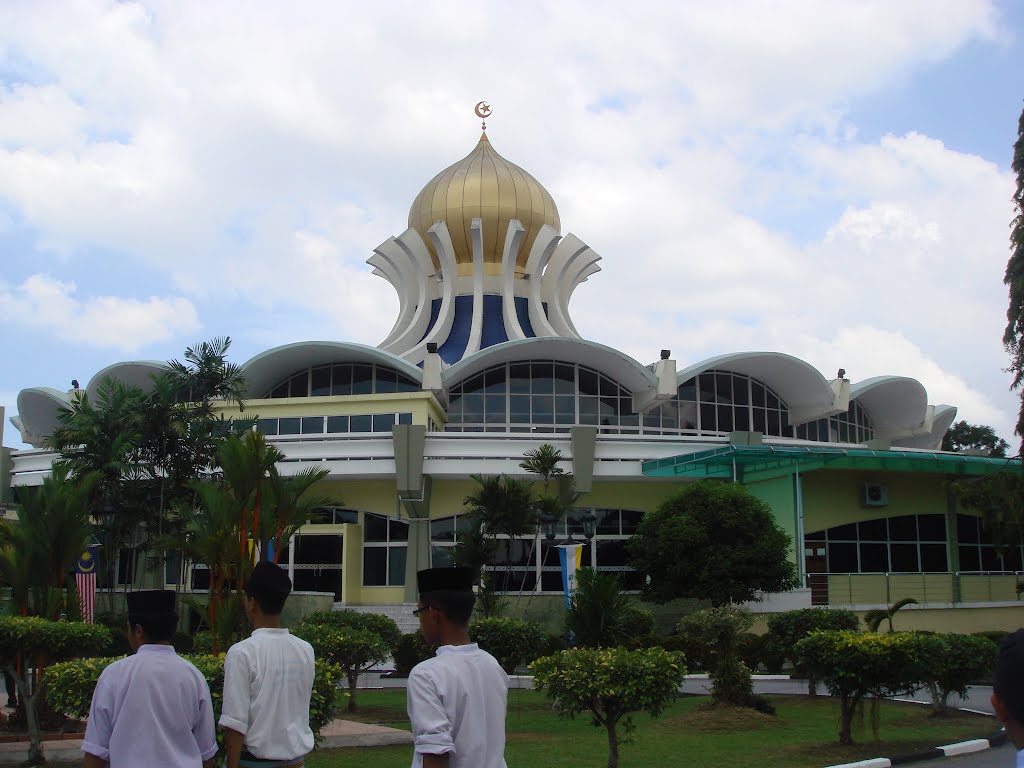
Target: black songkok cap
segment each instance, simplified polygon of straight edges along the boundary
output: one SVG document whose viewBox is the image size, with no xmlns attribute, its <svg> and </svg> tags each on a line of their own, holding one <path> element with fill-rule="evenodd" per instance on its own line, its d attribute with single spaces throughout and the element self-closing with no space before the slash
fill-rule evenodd
<svg viewBox="0 0 1024 768">
<path fill-rule="evenodd" d="M 1024 629 L 1020 629 L 1004 637 L 1000 644 L 993 684 L 994 691 L 1003 701 L 1010 713 L 1016 721 L 1024 725 Z"/>
<path fill-rule="evenodd" d="M 422 594 L 439 591 L 472 591 L 473 585 L 473 573 L 471 569 L 466 567 L 445 567 L 422 570 L 417 573 L 417 585 L 419 593 Z"/>
<path fill-rule="evenodd" d="M 261 602 L 266 600 L 273 601 L 283 601 L 290 593 L 292 589 L 292 584 L 285 570 L 276 564 L 265 560 L 258 562 L 244 587 L 245 593 Z"/>
<path fill-rule="evenodd" d="M 140 623 L 150 619 L 156 619 L 175 615 L 176 609 L 176 595 L 174 591 L 168 590 L 143 590 L 126 593 L 127 605 L 130 623 Z"/>
</svg>

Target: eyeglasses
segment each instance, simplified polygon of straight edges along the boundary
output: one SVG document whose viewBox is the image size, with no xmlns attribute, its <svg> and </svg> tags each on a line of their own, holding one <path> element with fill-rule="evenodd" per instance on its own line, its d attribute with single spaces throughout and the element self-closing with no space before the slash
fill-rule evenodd
<svg viewBox="0 0 1024 768">
<path fill-rule="evenodd" d="M 417 617 L 423 612 L 431 608 L 433 606 L 427 605 L 416 609 L 412 611 L 412 615 Z"/>
</svg>

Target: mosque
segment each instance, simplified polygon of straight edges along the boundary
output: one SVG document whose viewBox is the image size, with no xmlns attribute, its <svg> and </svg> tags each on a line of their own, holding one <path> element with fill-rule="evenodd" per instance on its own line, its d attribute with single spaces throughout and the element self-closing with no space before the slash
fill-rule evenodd
<svg viewBox="0 0 1024 768">
<path fill-rule="evenodd" d="M 527 476 L 519 465 L 527 451 L 547 443 L 560 450 L 582 496 L 580 514 L 563 523 L 555 535 L 585 541 L 583 564 L 618 573 L 627 589 L 640 586 L 627 563 L 625 544 L 642 517 L 688 481 L 712 477 L 741 483 L 768 504 L 793 542 L 790 554 L 803 586 L 789 593 L 767 596 L 754 609 L 767 612 L 820 604 L 869 609 L 909 596 L 919 601 L 907 625 L 970 631 L 1015 628 L 1022 550 L 998 554 L 974 516 L 958 508 L 947 481 L 999 471 L 1006 461 L 938 451 L 941 439 L 956 417 L 955 406 L 930 404 L 924 385 L 910 377 L 886 376 L 851 383 L 842 369 L 831 379 L 798 358 L 776 352 L 736 351 L 699 361 L 676 362 L 669 350 L 653 350 L 650 364 L 580 335 L 569 313 L 571 296 L 599 273 L 601 257 L 574 233 L 564 233 L 555 200 L 534 176 L 497 153 L 485 131 L 469 155 L 433 176 L 411 203 L 407 230 L 376 247 L 367 264 L 399 294 L 399 311 L 393 329 L 377 347 L 339 341 L 299 342 L 267 350 L 244 363 L 247 412 L 259 414 L 258 427 L 286 456 L 284 467 L 324 466 L 345 508 L 332 509 L 328 520 L 305 526 L 286 557 L 296 591 L 321 594 L 328 603 L 395 611 L 415 600 L 415 571 L 446 562 L 461 533 L 462 499 L 475 489 L 471 474 Z M 41 447 L 69 393 L 39 386 L 21 391 L 11 422 L 32 449 L 8 452 L 1 473 L 11 486 L 39 484 L 54 456 Z M 562 586 L 553 541 L 539 533 L 513 542 L 509 563 L 502 546 L 496 567 L 514 569 L 518 598 L 557 604 Z M 161 362 L 124 361 L 98 371 L 85 388 L 91 395 L 106 375 L 145 387 Z M 189 569 L 187 588 L 205 590 L 209 580 L 199 563 Z"/>
</svg>

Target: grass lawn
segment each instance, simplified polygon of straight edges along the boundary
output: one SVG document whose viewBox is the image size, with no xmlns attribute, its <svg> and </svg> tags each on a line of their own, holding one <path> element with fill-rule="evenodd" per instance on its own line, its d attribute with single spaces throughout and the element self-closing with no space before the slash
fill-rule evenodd
<svg viewBox="0 0 1024 768">
<path fill-rule="evenodd" d="M 682 768 L 713 765 L 752 766 L 759 768 L 814 768 L 888 754 L 899 754 L 988 734 L 996 728 L 995 719 L 962 713 L 947 719 L 930 718 L 930 707 L 884 702 L 881 713 L 880 742 L 874 742 L 869 723 L 854 738 L 860 743 L 843 749 L 836 744 L 838 733 L 838 705 L 826 696 L 815 699 L 791 696 L 770 697 L 779 712 L 776 718 L 745 710 L 708 711 L 700 707 L 707 697 L 683 697 L 656 721 L 644 715 L 634 716 L 637 726 L 634 742 L 620 746 L 621 768 Z M 563 720 L 551 711 L 543 694 L 524 690 L 509 691 L 506 761 L 511 768 L 561 768 L 569 764 L 575 768 L 603 768 L 607 761 L 607 742 L 604 729 L 591 727 L 589 719 Z M 410 764 L 411 747 L 380 747 L 374 748 L 325 750 L 312 754 L 307 761 L 308 768 L 343 768 L 357 763 L 361 768 L 395 768 Z M 408 729 L 404 691 L 360 691 L 359 702 L 362 710 L 350 718 Z"/>
</svg>

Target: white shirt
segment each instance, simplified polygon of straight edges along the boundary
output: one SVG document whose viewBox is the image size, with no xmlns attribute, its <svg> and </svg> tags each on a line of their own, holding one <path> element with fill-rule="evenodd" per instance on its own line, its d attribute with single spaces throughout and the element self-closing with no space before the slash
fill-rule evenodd
<svg viewBox="0 0 1024 768">
<path fill-rule="evenodd" d="M 286 629 L 263 628 L 254 630 L 251 636 L 228 649 L 224 665 L 224 690 L 220 725 L 244 734 L 246 749 L 256 757 L 268 760 L 286 760 L 302 757 L 312 750 L 315 742 L 309 723 L 309 708 L 314 676 L 314 651 L 309 643 L 293 635 Z"/>
<path fill-rule="evenodd" d="M 424 754 L 449 754 L 449 768 L 505 768 L 504 751 L 508 677 L 494 658 L 475 643 L 464 645 L 439 647 L 434 658 L 421 662 L 410 673 L 407 689 L 407 706 L 414 736 L 414 752 L 412 768 L 421 768 Z"/>
<path fill-rule="evenodd" d="M 1024 768 L 1024 750 L 1019 750 L 1017 754 L 1016 762 L 1017 768 Z"/>
<path fill-rule="evenodd" d="M 93 695 L 82 750 L 110 763 L 111 768 L 136 768 L 143 766 L 154 768 L 197 768 L 217 752 L 211 695 L 205 678 L 191 663 L 177 655 L 171 645 L 144 644 L 131 656 L 113 663 L 102 672 Z"/>
</svg>

